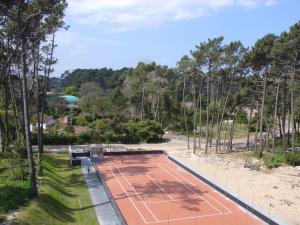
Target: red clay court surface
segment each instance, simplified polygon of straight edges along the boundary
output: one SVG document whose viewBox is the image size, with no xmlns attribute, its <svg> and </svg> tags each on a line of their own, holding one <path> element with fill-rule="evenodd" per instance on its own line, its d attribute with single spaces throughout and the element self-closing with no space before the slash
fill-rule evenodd
<svg viewBox="0 0 300 225">
<path fill-rule="evenodd" d="M 161 154 L 145 154 L 141 155 L 123 155 L 105 156 L 97 166 L 105 181 L 115 201 L 128 225 L 233 225 L 252 225 L 265 224 L 255 216 L 240 207 L 235 203 L 228 199 L 200 180 L 171 161 L 165 156 Z"/>
</svg>

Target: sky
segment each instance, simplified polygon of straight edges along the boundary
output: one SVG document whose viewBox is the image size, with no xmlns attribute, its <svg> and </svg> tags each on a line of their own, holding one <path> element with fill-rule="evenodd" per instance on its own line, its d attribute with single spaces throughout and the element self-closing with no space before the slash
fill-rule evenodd
<svg viewBox="0 0 300 225">
<path fill-rule="evenodd" d="M 195 50 L 195 46 L 208 39 L 224 35 L 224 44 L 240 39 L 246 47 L 252 47 L 256 40 L 269 33 L 279 34 L 283 31 L 288 30 L 290 26 L 300 20 L 300 0 L 67 0 L 68 6 L 66 12 L 65 21 L 69 29 L 59 31 L 56 36 L 56 43 L 55 56 L 59 61 L 54 67 L 54 76 L 58 77 L 66 70 L 71 71 L 78 68 L 100 68 L 104 67 L 118 69 L 125 67 L 135 67 L 140 61 L 148 63 L 153 62 L 174 67 L 183 55 L 188 55 L 191 50 Z"/>
</svg>

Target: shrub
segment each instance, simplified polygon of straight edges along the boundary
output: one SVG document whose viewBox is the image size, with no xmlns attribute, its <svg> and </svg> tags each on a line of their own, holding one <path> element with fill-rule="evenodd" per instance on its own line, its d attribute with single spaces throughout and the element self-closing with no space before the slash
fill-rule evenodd
<svg viewBox="0 0 300 225">
<path fill-rule="evenodd" d="M 80 115 L 76 117 L 75 118 L 75 124 L 78 126 L 87 126 L 88 124 L 88 122 L 85 117 L 86 116 Z"/>
<path fill-rule="evenodd" d="M 155 142 L 160 141 L 163 131 L 159 123 L 155 121 L 151 120 L 146 120 L 142 122 L 129 122 L 122 124 L 117 125 L 118 122 L 107 119 L 99 119 L 90 124 L 91 131 L 84 133 L 80 134 L 76 134 L 72 131 L 75 129 L 71 126 L 66 126 L 64 132 L 60 133 L 54 129 L 49 129 L 47 133 L 44 133 L 44 144 L 54 145 L 55 144 L 62 144 L 66 145 L 71 144 L 78 144 L 101 143 L 128 143 L 151 142 Z M 32 144 L 37 144 L 37 134 L 32 132 Z"/>
<path fill-rule="evenodd" d="M 286 164 L 294 166 L 299 166 L 300 164 L 300 153 L 298 153 L 288 152 L 290 153 L 286 153 L 285 156 L 285 160 Z"/>
<path fill-rule="evenodd" d="M 75 133 L 75 130 L 73 126 L 71 125 L 67 125 L 66 127 L 65 125 L 64 132 L 69 133 Z"/>
<path fill-rule="evenodd" d="M 238 113 L 236 117 L 236 123 L 243 124 L 247 124 L 248 122 L 247 113 L 242 111 Z"/>
<path fill-rule="evenodd" d="M 263 156 L 263 160 L 266 166 L 270 169 L 279 167 L 283 162 L 284 161 L 282 155 L 283 154 L 276 154 L 272 155 L 270 154 L 266 154 Z"/>
<path fill-rule="evenodd" d="M 138 124 L 139 129 L 137 132 L 137 136 L 139 137 L 140 141 L 147 142 L 155 142 L 159 140 L 164 132 L 163 131 L 160 125 L 160 124 L 153 120 L 144 120 Z"/>
<path fill-rule="evenodd" d="M 125 136 L 123 141 L 121 142 L 128 143 L 138 143 L 139 141 L 139 136 L 137 134 L 138 129 L 139 131 L 138 123 L 134 122 L 130 122 L 132 121 L 125 123 Z"/>
</svg>

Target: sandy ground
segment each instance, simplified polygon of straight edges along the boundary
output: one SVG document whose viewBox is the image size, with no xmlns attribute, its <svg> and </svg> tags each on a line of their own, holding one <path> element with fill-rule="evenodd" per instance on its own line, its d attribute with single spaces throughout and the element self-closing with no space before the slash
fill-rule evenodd
<svg viewBox="0 0 300 225">
<path fill-rule="evenodd" d="M 280 219 L 291 225 L 300 225 L 300 171 L 296 171 L 293 167 L 281 167 L 270 171 L 263 166 L 261 166 L 261 171 L 252 170 L 244 168 L 245 160 L 250 160 L 244 158 L 240 153 L 236 153 L 217 155 L 216 154 L 195 156 L 189 151 L 183 151 L 181 152 L 175 151 L 170 153 L 180 158 L 182 162 L 220 184 L 228 190 L 235 193 L 252 204 L 262 209 L 267 213 Z M 255 160 L 254 164 L 260 164 L 260 162 Z"/>
<path fill-rule="evenodd" d="M 168 141 L 157 144 L 136 144 L 130 145 L 118 144 L 110 145 L 114 148 L 140 149 L 147 150 L 164 150 L 180 158 L 185 163 L 227 189 L 238 194 L 241 198 L 262 209 L 267 213 L 278 218 L 291 225 L 300 225 L 300 171 L 297 171 L 295 168 L 286 166 L 271 170 L 266 169 L 259 160 L 246 158 L 243 153 L 218 154 L 220 155 L 210 154 L 206 155 L 202 154 L 194 155 L 191 151 L 187 149 L 186 137 L 171 135 L 165 135 Z M 237 150 L 245 150 L 245 139 L 234 140 L 233 147 Z M 59 151 L 66 150 L 68 146 L 46 146 L 45 151 Z M 260 171 L 244 168 L 245 162 L 250 160 L 252 164 L 260 166 Z M 192 140 L 189 145 L 192 147 Z"/>
</svg>

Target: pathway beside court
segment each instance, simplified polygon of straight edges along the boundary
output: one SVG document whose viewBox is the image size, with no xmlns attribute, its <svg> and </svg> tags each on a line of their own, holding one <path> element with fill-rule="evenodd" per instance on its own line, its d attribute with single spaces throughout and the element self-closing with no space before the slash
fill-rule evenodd
<svg viewBox="0 0 300 225">
<path fill-rule="evenodd" d="M 122 225 L 122 223 L 120 219 L 114 209 L 112 205 L 111 201 L 106 193 L 102 183 L 101 183 L 95 170 L 92 165 L 91 160 L 87 157 L 81 157 L 81 166 L 83 175 L 88 188 L 93 205 L 94 208 L 98 219 L 99 224 L 104 225 Z M 88 173 L 88 169 L 89 167 L 90 171 Z"/>
</svg>

